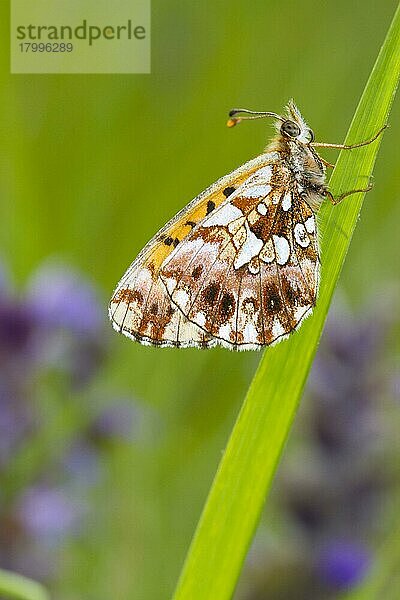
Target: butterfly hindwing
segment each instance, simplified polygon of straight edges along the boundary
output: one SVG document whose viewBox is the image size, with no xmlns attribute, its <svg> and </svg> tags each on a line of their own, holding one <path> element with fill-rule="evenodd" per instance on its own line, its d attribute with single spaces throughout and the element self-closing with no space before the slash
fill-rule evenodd
<svg viewBox="0 0 400 600">
<path fill-rule="evenodd" d="M 285 337 L 298 326 L 303 319 L 310 314 L 315 303 L 318 288 L 319 266 L 314 214 L 299 192 L 297 184 L 292 175 L 283 165 L 282 160 L 260 168 L 239 187 L 211 214 L 202 220 L 164 262 L 160 270 L 160 276 L 165 285 L 173 305 L 177 305 L 188 321 L 195 324 L 219 344 L 235 349 L 252 349 L 272 344 Z"/>
</svg>

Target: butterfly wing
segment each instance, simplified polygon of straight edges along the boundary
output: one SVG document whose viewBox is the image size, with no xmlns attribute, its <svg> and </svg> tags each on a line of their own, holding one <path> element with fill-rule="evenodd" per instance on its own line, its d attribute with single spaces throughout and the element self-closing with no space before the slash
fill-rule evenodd
<svg viewBox="0 0 400 600">
<path fill-rule="evenodd" d="M 254 173 L 264 166 L 273 163 L 279 157 L 275 151 L 267 154 L 263 154 L 246 163 L 208 188 L 168 222 L 144 248 L 128 269 L 117 286 L 109 305 L 109 315 L 115 329 L 131 338 L 144 344 L 162 346 L 194 346 L 209 347 L 219 343 L 212 335 L 193 322 L 188 321 L 176 304 L 172 302 L 159 275 L 162 264 L 176 251 L 203 220 L 209 216 Z"/>
<path fill-rule="evenodd" d="M 315 215 L 303 198 L 293 177 L 281 160 L 259 169 L 209 215 L 201 221 L 163 263 L 160 273 L 173 305 L 177 305 L 189 323 L 196 325 L 216 342 L 231 349 L 255 349 L 272 344 L 286 337 L 311 313 L 316 300 L 319 278 L 319 263 Z"/>
</svg>

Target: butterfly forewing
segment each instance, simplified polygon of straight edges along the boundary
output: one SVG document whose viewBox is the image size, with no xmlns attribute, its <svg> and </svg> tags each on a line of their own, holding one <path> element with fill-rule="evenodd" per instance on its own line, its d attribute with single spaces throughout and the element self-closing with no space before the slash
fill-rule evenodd
<svg viewBox="0 0 400 600">
<path fill-rule="evenodd" d="M 263 154 L 243 165 L 235 171 L 219 180 L 196 198 L 170 221 L 145 247 L 128 269 L 118 285 L 110 302 L 109 313 L 115 329 L 140 342 L 160 346 L 193 346 L 210 347 L 220 342 L 195 322 L 189 321 L 177 303 L 172 301 L 160 276 L 161 266 L 184 245 L 184 241 L 196 230 L 201 222 L 210 217 L 254 173 L 264 166 L 276 161 L 277 153 Z M 180 261 L 183 268 L 186 258 L 184 250 L 180 255 Z M 198 250 L 204 255 L 205 250 L 210 249 L 210 244 Z"/>
</svg>

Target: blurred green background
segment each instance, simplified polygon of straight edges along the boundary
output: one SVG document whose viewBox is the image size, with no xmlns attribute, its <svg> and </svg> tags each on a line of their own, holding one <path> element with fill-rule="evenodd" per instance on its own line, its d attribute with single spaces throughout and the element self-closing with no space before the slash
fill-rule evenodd
<svg viewBox="0 0 400 600">
<path fill-rule="evenodd" d="M 97 299 L 93 312 L 100 315 L 91 331 L 88 352 L 79 360 L 86 327 L 74 334 L 61 319 L 38 345 L 48 353 L 37 362 L 19 351 L 12 365 L 4 334 L 1 369 L 8 387 L 18 384 L 19 410 L 11 419 L 27 419 L 27 427 L 1 462 L 1 565 L 37 578 L 49 585 L 57 599 L 162 599 L 170 597 L 227 437 L 260 356 L 256 353 L 234 354 L 222 349 L 205 351 L 144 348 L 112 332 L 106 320 L 106 306 L 116 282 L 147 240 L 179 209 L 214 180 L 260 152 L 272 131 L 267 122 L 249 123 L 230 131 L 225 126 L 227 111 L 235 106 L 279 112 L 290 97 L 295 99 L 319 141 L 342 141 L 397 4 L 393 1 L 280 2 L 276 1 L 183 3 L 172 0 L 152 3 L 152 74 L 146 75 L 9 75 L 8 12 L 3 2 L 0 9 L 1 51 L 0 123 L 1 127 L 0 192 L 1 196 L 0 249 L 8 297 L 18 298 L 25 308 L 45 290 L 49 279 L 71 275 Z M 347 323 L 357 339 L 371 323 L 380 325 L 370 339 L 375 340 L 384 332 L 384 341 L 373 343 L 365 382 L 370 418 L 382 426 L 371 438 L 379 448 L 376 471 L 388 470 L 383 496 L 374 503 L 373 531 L 359 531 L 362 543 L 384 539 L 389 505 L 397 498 L 397 472 L 392 463 L 396 438 L 388 422 L 399 421 L 398 386 L 398 294 L 399 274 L 398 239 L 400 174 L 397 141 L 400 134 L 400 105 L 395 101 L 376 167 L 374 190 L 368 194 L 342 277 L 336 305 L 336 323 Z M 282 499 L 290 497 L 285 486 L 294 472 L 300 496 L 309 483 L 310 467 L 321 457 L 308 425 L 316 416 L 312 399 L 323 393 L 318 385 L 306 393 L 298 425 L 281 468 L 269 516 L 262 525 L 239 586 L 238 598 L 264 599 L 332 598 L 344 590 L 312 574 L 305 583 L 292 552 L 301 536 Z M 344 530 L 339 524 L 341 506 L 330 507 L 332 537 Z M 278 584 L 282 567 L 297 585 L 282 591 Z M 86 360 L 92 363 L 77 385 L 73 377 Z M 335 354 L 337 340 L 330 338 L 322 348 Z M 341 386 L 331 402 L 342 403 L 345 393 Z M 69 312 L 68 296 L 58 310 Z M 379 383 L 370 382 L 372 368 Z M 306 540 L 314 548 L 318 536 Z M 360 427 L 355 421 L 348 437 Z"/>
</svg>

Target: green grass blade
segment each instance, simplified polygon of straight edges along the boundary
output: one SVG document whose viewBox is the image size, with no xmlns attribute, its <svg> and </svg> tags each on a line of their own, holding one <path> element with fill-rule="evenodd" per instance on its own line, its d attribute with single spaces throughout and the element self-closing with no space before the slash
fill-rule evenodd
<svg viewBox="0 0 400 600">
<path fill-rule="evenodd" d="M 49 595 L 42 586 L 38 583 L 29 579 L 14 573 L 0 569 L 0 592 L 1 598 L 7 599 L 24 600 L 49 600 Z"/>
<path fill-rule="evenodd" d="M 231 598 L 248 548 L 257 525 L 262 508 L 293 419 L 318 343 L 333 294 L 363 202 L 363 193 L 346 198 L 340 206 L 332 207 L 327 202 L 321 211 L 320 220 L 322 233 L 321 250 L 323 264 L 319 299 L 314 315 L 287 341 L 266 351 L 253 380 L 222 459 L 190 549 L 174 596 L 174 600 L 226 600 Z M 400 10 L 399 6 L 370 76 L 347 135 L 346 142 L 350 143 L 370 138 L 386 122 L 397 85 L 400 71 Z M 356 150 L 341 152 L 330 182 L 330 188 L 335 195 L 348 190 L 365 187 L 372 172 L 379 146 L 380 140 L 370 145 Z"/>
</svg>

